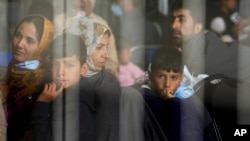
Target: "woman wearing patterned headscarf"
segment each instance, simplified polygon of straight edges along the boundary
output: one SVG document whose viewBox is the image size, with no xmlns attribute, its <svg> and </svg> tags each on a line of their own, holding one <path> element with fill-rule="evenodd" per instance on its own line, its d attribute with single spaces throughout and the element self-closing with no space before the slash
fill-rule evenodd
<svg viewBox="0 0 250 141">
<path fill-rule="evenodd" d="M 105 69 L 105 65 L 109 57 L 108 47 L 109 45 L 109 40 L 111 33 L 106 24 L 99 20 L 91 18 L 75 17 L 66 27 L 63 32 L 65 32 L 81 36 L 84 41 L 87 48 L 87 62 L 89 66 L 89 71 L 84 75 L 82 80 L 84 85 L 81 85 L 82 89 L 89 92 L 92 91 L 94 96 L 96 105 L 97 117 L 96 125 L 97 133 L 95 136 L 96 140 L 100 140 L 107 139 L 109 141 L 118 141 L 119 115 L 119 104 L 120 96 L 121 92 L 119 83 L 115 77 L 110 72 Z"/>
<path fill-rule="evenodd" d="M 7 132 L 7 137 L 8 141 L 16 141 L 24 138 L 24 134 L 28 135 L 27 129 L 31 114 L 32 106 L 36 98 L 43 88 L 44 83 L 48 82 L 51 77 L 49 73 L 47 73 L 46 58 L 47 53 L 48 49 L 48 45 L 53 38 L 53 27 L 51 21 L 44 17 L 39 15 L 31 15 L 24 18 L 20 21 L 16 27 L 12 41 L 12 54 L 13 58 L 8 66 L 6 73 L 1 77 L 0 87 L 3 92 L 4 97 L 3 101 L 6 107 L 6 117 L 8 125 Z"/>
<path fill-rule="evenodd" d="M 109 39 L 109 49 L 108 47 L 109 56 L 106 62 L 105 67 L 108 71 L 115 75 L 115 76 L 118 75 L 118 61 L 117 52 L 116 48 L 115 39 L 114 35 L 113 35 L 110 27 L 109 26 L 107 21 L 101 17 L 94 13 L 93 9 L 95 5 L 95 0 L 72 0 L 71 3 L 72 3 L 72 7 L 70 10 L 65 13 L 57 15 L 54 20 L 55 29 L 56 33 L 61 34 L 60 33 L 64 28 L 69 26 L 71 24 L 78 21 L 78 20 L 82 18 L 82 19 L 91 18 L 95 19 L 103 24 L 108 28 L 110 33 L 111 33 Z"/>
</svg>

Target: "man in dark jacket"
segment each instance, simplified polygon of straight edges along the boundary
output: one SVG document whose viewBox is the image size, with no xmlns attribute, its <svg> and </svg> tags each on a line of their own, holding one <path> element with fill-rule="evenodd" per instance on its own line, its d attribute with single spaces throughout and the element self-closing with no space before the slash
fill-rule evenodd
<svg viewBox="0 0 250 141">
<path fill-rule="evenodd" d="M 181 49 L 184 55 L 183 58 L 185 63 L 192 74 L 197 75 L 203 73 L 210 75 L 216 73 L 222 73 L 232 77 L 237 77 L 237 68 L 238 50 L 235 43 L 230 46 L 222 42 L 222 40 L 216 36 L 216 34 L 212 32 L 204 30 L 204 16 L 205 2 L 201 0 L 202 1 L 196 1 L 192 2 L 192 1 L 179 0 L 174 2 L 171 6 L 171 36 L 172 36 L 171 40 L 175 46 Z"/>
</svg>

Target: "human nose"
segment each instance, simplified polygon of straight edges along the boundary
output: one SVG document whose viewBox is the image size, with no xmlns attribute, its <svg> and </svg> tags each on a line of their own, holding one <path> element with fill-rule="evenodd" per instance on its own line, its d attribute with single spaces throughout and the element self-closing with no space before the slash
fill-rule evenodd
<svg viewBox="0 0 250 141">
<path fill-rule="evenodd" d="M 58 68 L 58 75 L 60 76 L 64 76 L 66 72 L 65 69 L 65 68 L 63 64 L 60 64 Z"/>
<path fill-rule="evenodd" d="M 173 18 L 172 22 L 171 26 L 172 24 L 172 29 L 178 29 L 180 26 L 180 20 L 179 22 L 178 18 Z"/>
<path fill-rule="evenodd" d="M 108 48 L 106 47 L 104 47 L 103 51 L 103 55 L 105 58 L 109 58 Z"/>
<path fill-rule="evenodd" d="M 168 78 L 166 79 L 165 79 L 164 83 L 164 87 L 167 88 L 171 87 L 170 86 L 170 82 Z"/>
<path fill-rule="evenodd" d="M 22 48 L 25 44 L 25 40 L 23 39 L 19 39 L 18 42 L 17 46 L 20 48 Z"/>
</svg>

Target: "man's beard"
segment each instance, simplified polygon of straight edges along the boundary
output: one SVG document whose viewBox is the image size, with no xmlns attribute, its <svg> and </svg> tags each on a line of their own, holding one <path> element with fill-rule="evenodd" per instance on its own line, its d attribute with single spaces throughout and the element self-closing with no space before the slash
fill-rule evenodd
<svg viewBox="0 0 250 141">
<path fill-rule="evenodd" d="M 182 40 L 182 36 L 180 35 L 182 35 L 180 31 L 172 29 L 171 31 L 172 33 L 172 39 L 171 37 L 172 43 L 173 45 L 178 48 L 182 48 L 183 41 Z M 173 36 L 176 34 L 177 34 L 177 36 Z M 179 38 L 178 36 L 179 34 Z"/>
<path fill-rule="evenodd" d="M 174 46 L 177 48 L 182 48 L 183 44 L 183 42 L 182 38 L 172 37 L 172 41 Z"/>
</svg>

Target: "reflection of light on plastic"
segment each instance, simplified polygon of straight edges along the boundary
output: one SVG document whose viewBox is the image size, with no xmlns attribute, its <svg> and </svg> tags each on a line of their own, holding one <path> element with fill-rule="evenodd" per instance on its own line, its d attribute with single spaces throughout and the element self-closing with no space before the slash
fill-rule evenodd
<svg viewBox="0 0 250 141">
<path fill-rule="evenodd" d="M 114 15 L 115 14 L 116 16 L 120 16 L 124 13 L 123 12 L 120 6 L 115 3 L 113 3 L 112 2 L 111 9 Z"/>
<path fill-rule="evenodd" d="M 240 16 L 238 12 L 234 12 L 231 16 L 230 18 L 232 22 L 234 22 L 236 25 L 240 20 Z"/>
<path fill-rule="evenodd" d="M 158 8 L 159 10 L 162 14 L 167 15 L 168 13 L 168 0 L 159 0 Z"/>
<path fill-rule="evenodd" d="M 214 31 L 219 34 L 222 34 L 225 30 L 226 27 L 224 19 L 220 17 L 215 17 L 212 21 L 210 25 L 210 28 Z"/>
</svg>

